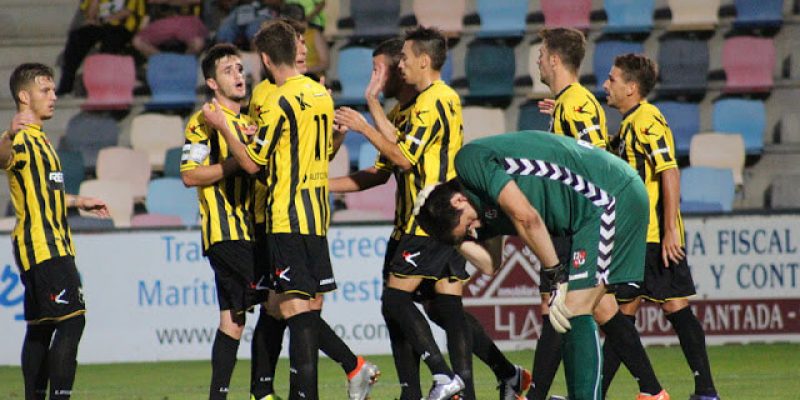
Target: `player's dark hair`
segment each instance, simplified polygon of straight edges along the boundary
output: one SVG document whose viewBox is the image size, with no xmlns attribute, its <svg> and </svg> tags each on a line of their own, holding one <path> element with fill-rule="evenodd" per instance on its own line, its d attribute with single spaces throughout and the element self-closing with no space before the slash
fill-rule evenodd
<svg viewBox="0 0 800 400">
<path fill-rule="evenodd" d="M 305 21 L 306 17 L 304 7 L 299 4 L 293 3 L 291 4 L 286 4 L 281 11 L 281 16 L 289 20 Z"/>
<path fill-rule="evenodd" d="M 565 66 L 573 73 L 577 73 L 586 51 L 586 40 L 584 35 L 581 31 L 570 28 L 544 28 L 539 33 L 539 37 L 543 40 L 543 44 L 549 52 L 558 55 Z"/>
<path fill-rule="evenodd" d="M 254 43 L 259 53 L 263 53 L 267 54 L 272 62 L 277 65 L 287 65 L 291 66 L 295 65 L 296 53 L 296 40 L 297 32 L 290 24 L 283 20 L 273 20 L 263 25 L 254 38 Z"/>
<path fill-rule="evenodd" d="M 46 77 L 53 79 L 54 74 L 52 69 L 44 64 L 36 63 L 25 63 L 20 65 L 13 71 L 9 80 L 10 91 L 18 108 L 20 104 L 19 94 L 18 94 L 21 89 L 32 82 L 34 82 L 36 77 Z"/>
<path fill-rule="evenodd" d="M 380 43 L 374 50 L 372 54 L 373 57 L 376 57 L 380 55 L 386 55 L 392 62 L 391 67 L 395 67 L 399 63 L 402 56 L 402 50 L 404 42 L 403 39 L 397 38 L 391 38 L 393 39 L 388 39 Z"/>
<path fill-rule="evenodd" d="M 433 238 L 447 244 L 454 245 L 458 243 L 452 232 L 458 225 L 463 211 L 455 209 L 451 202 L 452 197 L 458 193 L 464 193 L 464 188 L 460 181 L 454 178 L 446 182 L 435 187 L 419 210 L 416 216 L 416 220 L 420 227 Z"/>
<path fill-rule="evenodd" d="M 217 62 L 225 57 L 232 56 L 240 57 L 240 54 L 238 50 L 234 45 L 227 43 L 219 43 L 209 48 L 201 62 L 201 66 L 204 78 L 205 79 L 216 79 L 216 70 Z"/>
<path fill-rule="evenodd" d="M 406 31 L 404 40 L 413 42 L 412 48 L 415 55 L 426 54 L 431 58 L 432 68 L 437 71 L 440 71 L 446 61 L 447 49 L 447 43 L 445 38 L 438 29 L 420 26 Z"/>
<path fill-rule="evenodd" d="M 655 86 L 657 78 L 657 64 L 645 55 L 639 54 L 627 53 L 616 57 L 613 65 L 621 70 L 623 79 L 627 82 L 634 82 L 637 84 L 639 93 L 642 98 L 645 98 Z"/>
</svg>

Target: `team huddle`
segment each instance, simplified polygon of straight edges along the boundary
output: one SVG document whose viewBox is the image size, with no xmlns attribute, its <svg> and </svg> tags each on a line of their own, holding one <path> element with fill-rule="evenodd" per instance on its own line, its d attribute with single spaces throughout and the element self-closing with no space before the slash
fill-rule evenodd
<svg viewBox="0 0 800 400">
<path fill-rule="evenodd" d="M 593 94 L 580 85 L 576 76 L 585 52 L 585 38 L 580 31 L 561 28 L 543 30 L 538 69 L 555 98 L 539 102 L 541 112 L 552 115 L 550 132 L 525 131 L 493 135 L 464 144 L 460 97 L 439 76 L 447 55 L 447 41 L 437 29 L 418 27 L 380 44 L 373 52 L 373 73 L 364 95 L 373 124 L 357 111 L 343 106 L 336 111 L 328 88 L 304 75 L 306 51 L 302 25 L 286 20 L 266 22 L 253 41 L 269 77 L 254 87 L 247 110 L 242 107 L 248 96 L 241 57 L 231 44 L 211 46 L 202 60 L 202 71 L 212 99 L 188 120 L 180 168 L 183 184 L 197 188 L 203 249 L 215 274 L 220 313 L 219 326 L 212 349 L 209 399 L 226 399 L 248 310 L 261 308 L 252 341 L 251 400 L 278 399 L 273 381 L 285 331 L 289 328 L 289 399 L 342 398 L 342 393 L 320 394 L 316 385 L 319 350 L 343 367 L 349 400 L 365 400 L 381 374 L 377 366 L 354 353 L 321 316 L 324 293 L 337 289 L 326 238 L 331 218 L 330 193 L 362 191 L 394 178 L 397 183 L 395 219 L 383 267 L 382 314 L 388 330 L 402 400 L 477 399 L 472 369 L 473 354 L 496 374 L 500 400 L 564 398 L 547 395 L 562 359 L 570 400 L 603 399 L 621 362 L 640 385 L 636 399 L 665 400 L 671 398 L 659 382 L 635 327 L 635 314 L 642 298 L 659 303 L 676 332 L 696 385 L 690 400 L 718 400 L 706 351 L 704 333 L 686 299 L 696 293 L 684 252 L 683 227 L 679 209 L 679 178 L 671 130 L 660 111 L 645 100 L 657 80 L 656 65 L 644 55 L 628 54 L 617 57 L 604 85 L 609 105 L 624 115 L 618 134 L 608 137 L 604 112 Z M 58 158 L 42 130 L 42 121 L 52 117 L 55 99 L 52 70 L 40 64 L 21 64 L 11 77 L 11 88 L 19 111 L 0 140 L 0 161 L 7 171 L 18 222 L 13 233 L 15 257 L 25 284 L 25 319 L 29 321 L 21 355 L 26 399 L 67 399 L 71 395 L 85 310 L 66 213 L 73 206 L 107 217 L 109 211 L 101 200 L 64 194 Z M 518 235 L 540 260 L 543 324 L 531 371 L 510 362 L 461 302 L 468 261 L 483 273 L 495 273 L 501 264 L 502 235 Z M 347 176 L 328 178 L 328 167 L 349 130 L 365 136 L 379 153 L 374 165 Z M 447 336 L 447 359 L 434 340 L 428 318 L 442 328 Z M 424 394 L 420 380 L 421 360 L 434 378 L 431 388 Z M 396 100 L 397 105 L 386 115 L 380 97 Z M 598 327 L 606 336 L 600 343 Z"/>
</svg>

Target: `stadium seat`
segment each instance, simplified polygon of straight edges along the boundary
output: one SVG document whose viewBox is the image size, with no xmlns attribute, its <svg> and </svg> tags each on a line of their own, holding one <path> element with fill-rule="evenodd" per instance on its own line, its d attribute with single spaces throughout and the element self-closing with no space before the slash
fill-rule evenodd
<svg viewBox="0 0 800 400">
<path fill-rule="evenodd" d="M 535 97 L 543 97 L 550 94 L 550 88 L 541 81 L 541 74 L 538 65 L 539 51 L 542 45 L 541 43 L 534 43 L 529 47 L 528 64 L 528 72 L 532 81 L 532 95 Z"/>
<path fill-rule="evenodd" d="M 260 57 L 257 52 L 249 51 L 251 52 L 244 52 L 244 51 L 240 53 L 245 75 L 249 76 L 254 86 L 263 80 L 264 76 L 263 75 L 264 68 Z"/>
<path fill-rule="evenodd" d="M 167 150 L 165 156 L 163 172 L 164 177 L 174 177 L 181 178 L 180 168 L 182 153 L 182 147 L 175 147 Z"/>
<path fill-rule="evenodd" d="M 779 27 L 783 21 L 783 10 L 784 0 L 735 0 L 734 2 L 736 9 L 736 18 L 734 21 L 734 27 L 739 28 L 758 28 Z"/>
<path fill-rule="evenodd" d="M 101 199 L 107 204 L 114 226 L 118 228 L 129 227 L 131 222 L 131 218 L 133 213 L 134 197 L 133 185 L 129 182 L 118 180 L 112 180 L 97 179 L 93 180 L 87 180 L 82 183 L 80 187 L 80 196 L 89 196 Z M 91 217 L 92 214 L 82 211 L 80 215 Z"/>
<path fill-rule="evenodd" d="M 712 123 L 712 129 L 717 132 L 728 133 L 736 133 L 741 134 L 745 144 L 746 152 L 749 155 L 756 155 L 761 153 L 763 149 L 764 137 L 766 125 L 766 114 L 764 102 L 758 100 L 729 98 L 716 101 L 713 106 Z"/>
<path fill-rule="evenodd" d="M 463 17 L 465 13 L 466 5 L 466 0 L 414 0 L 412 4 L 412 8 L 418 24 L 422 26 L 435 27 L 439 29 L 448 36 L 458 36 L 463 30 Z"/>
<path fill-rule="evenodd" d="M 137 200 L 144 198 L 147 194 L 147 186 L 150 179 L 151 169 L 147 153 L 140 151 L 122 147 L 110 147 L 101 150 L 98 154 L 97 160 L 96 171 L 97 179 L 105 181 L 114 181 L 125 182 L 130 184 L 133 195 Z"/>
<path fill-rule="evenodd" d="M 196 91 L 198 64 L 197 58 L 193 55 L 166 53 L 160 53 L 150 57 L 148 61 L 147 76 L 147 81 L 152 94 L 151 101 L 145 105 L 147 110 L 154 110 L 192 108 L 197 101 Z"/>
<path fill-rule="evenodd" d="M 349 174 L 350 170 L 350 161 L 348 148 L 345 146 L 341 146 L 337 152 L 333 160 L 330 161 L 328 176 L 332 178 L 337 177 L 345 176 Z"/>
<path fill-rule="evenodd" d="M 184 126 L 183 121 L 180 116 L 151 113 L 147 113 L 135 116 L 131 124 L 130 139 L 132 148 L 146 152 L 149 156 L 150 164 L 153 170 L 160 171 L 164 168 L 166 151 L 171 148 L 183 146 L 184 140 Z"/>
<path fill-rule="evenodd" d="M 681 208 L 683 212 L 702 211 L 714 211 L 718 208 L 725 212 L 732 211 L 735 193 L 735 189 L 732 171 L 726 168 L 696 167 L 692 166 L 681 170 Z"/>
<path fill-rule="evenodd" d="M 362 144 L 359 149 L 358 156 L 358 170 L 362 170 L 370 167 L 374 165 L 378 155 L 378 151 L 372 143 L 367 142 Z"/>
<path fill-rule="evenodd" d="M 465 63 L 465 71 L 469 89 L 468 102 L 477 101 L 485 101 L 507 103 L 514 94 L 515 61 L 514 49 L 509 46 L 490 40 L 479 40 L 469 43 Z"/>
<path fill-rule="evenodd" d="M 702 1 L 692 0 L 668 0 L 669 7 L 672 15 L 671 23 L 669 27 L 670 30 L 694 30 L 699 31 L 714 30 L 719 22 L 718 12 L 720 7 L 721 0 L 706 0 Z"/>
<path fill-rule="evenodd" d="M 518 119 L 518 130 L 535 130 L 548 131 L 550 126 L 551 116 L 540 112 L 536 101 L 532 100 L 520 105 Z"/>
<path fill-rule="evenodd" d="M 773 178 L 770 188 L 770 204 L 773 209 L 796 209 L 800 208 L 800 202 L 797 200 L 800 199 L 800 175 L 794 174 L 789 175 L 780 175 Z"/>
<path fill-rule="evenodd" d="M 181 179 L 177 178 L 159 178 L 149 182 L 147 189 L 147 195 L 145 205 L 149 213 L 177 216 L 181 218 L 183 225 L 190 226 L 197 225 L 199 214 L 196 189 L 185 187 Z"/>
<path fill-rule="evenodd" d="M 133 102 L 133 90 L 135 83 L 135 70 L 133 57 L 107 54 L 94 54 L 86 58 L 83 64 L 83 82 L 87 92 L 87 100 L 80 106 L 85 110 L 124 110 L 129 108 Z"/>
<path fill-rule="evenodd" d="M 604 93 L 602 86 L 604 81 L 606 80 L 613 64 L 616 56 L 628 53 L 644 53 L 644 48 L 641 42 L 611 40 L 598 41 L 595 45 L 593 63 L 593 71 L 596 81 L 596 85 L 595 94 Z"/>
<path fill-rule="evenodd" d="M 708 41 L 665 35 L 661 40 L 658 53 L 658 58 L 660 85 L 658 89 L 659 94 L 666 95 L 682 95 L 695 94 L 701 97 L 705 94 L 708 81 L 708 75 L 710 55 Z"/>
<path fill-rule="evenodd" d="M 688 156 L 692 137 L 700 131 L 700 109 L 699 104 L 695 103 L 670 101 L 662 101 L 653 103 L 661 111 L 672 131 L 677 156 Z"/>
<path fill-rule="evenodd" d="M 540 0 L 541 9 L 544 16 L 544 24 L 546 28 L 559 27 L 567 27 L 587 31 L 590 27 L 590 17 L 592 6 L 592 0 L 573 0 L 569 1 L 557 0 Z"/>
<path fill-rule="evenodd" d="M 341 87 L 341 92 L 339 96 L 336 100 L 337 104 L 361 105 L 365 104 L 364 93 L 371 77 L 372 71 L 372 49 L 365 47 L 354 46 L 342 48 L 339 52 L 337 64 L 337 73 Z"/>
<path fill-rule="evenodd" d="M 61 139 L 58 146 L 59 151 L 77 151 L 82 153 L 85 166 L 91 169 L 95 168 L 98 152 L 102 149 L 107 147 L 116 146 L 118 142 L 120 131 L 118 124 L 113 118 L 102 114 L 90 112 L 81 112 L 73 117 L 68 121 L 65 134 Z"/>
<path fill-rule="evenodd" d="M 85 167 L 82 153 L 75 151 L 63 151 L 58 151 L 58 155 L 61 165 L 66 193 L 75 195 L 79 194 L 80 186 L 85 177 Z"/>
<path fill-rule="evenodd" d="M 642 33 L 651 31 L 653 27 L 653 17 L 655 6 L 655 0 L 605 0 L 604 5 L 608 21 L 603 30 L 609 33 Z"/>
<path fill-rule="evenodd" d="M 528 11 L 529 5 L 527 0 L 476 0 L 476 7 L 481 23 L 478 33 L 478 37 L 522 37 L 526 29 L 526 18 Z"/>
<path fill-rule="evenodd" d="M 452 50 L 448 51 L 446 60 L 440 72 L 440 76 L 443 81 L 449 85 L 451 84 L 453 76 L 454 63 L 453 58 L 453 54 Z"/>
<path fill-rule="evenodd" d="M 353 33 L 354 37 L 391 37 L 397 35 L 398 21 L 400 19 L 401 3 L 394 0 L 350 0 L 350 15 L 353 19 L 355 25 Z"/>
<path fill-rule="evenodd" d="M 622 116 L 618 110 L 611 107 L 605 102 L 601 102 L 601 107 L 603 108 L 606 119 L 606 124 L 608 136 L 612 137 L 618 134 L 621 124 L 622 120 Z"/>
<path fill-rule="evenodd" d="M 323 11 L 326 18 L 326 22 L 324 28 L 324 36 L 329 39 L 333 38 L 334 36 L 338 34 L 338 22 L 340 14 L 341 1 L 325 1 L 324 9 Z"/>
<path fill-rule="evenodd" d="M 138 214 L 133 216 L 131 220 L 131 227 L 145 228 L 148 227 L 179 227 L 185 225 L 180 216 L 147 213 L 143 214 Z"/>
<path fill-rule="evenodd" d="M 372 188 L 365 191 L 348 193 L 345 194 L 345 200 L 348 210 L 356 210 L 359 212 L 372 212 L 376 213 L 380 216 L 380 220 L 391 220 L 394 218 L 395 206 L 395 197 L 397 186 L 395 179 L 391 178 L 386 183 Z"/>
<path fill-rule="evenodd" d="M 358 158 L 361 145 L 369 142 L 363 134 L 353 131 L 348 131 L 342 144 L 348 148 L 348 154 L 350 161 L 350 166 L 351 170 L 357 170 L 359 165 L 359 160 Z M 374 125 L 374 120 L 369 112 L 362 112 L 362 114 L 370 125 Z"/>
<path fill-rule="evenodd" d="M 723 45 L 722 56 L 722 64 L 726 77 L 726 82 L 723 90 L 727 93 L 769 92 L 773 86 L 773 73 L 776 63 L 776 49 L 773 39 L 747 36 L 738 36 L 726 39 Z"/>
<path fill-rule="evenodd" d="M 463 143 L 465 144 L 475 139 L 483 137 L 506 132 L 505 120 L 505 116 L 502 109 L 471 106 L 467 106 L 462 109 L 462 114 L 464 129 L 464 136 Z"/>
<path fill-rule="evenodd" d="M 727 168 L 732 170 L 734 182 L 738 185 L 743 185 L 743 172 L 745 161 L 745 150 L 744 142 L 741 135 L 708 132 L 706 133 L 699 133 L 693 136 L 690 145 L 689 157 L 691 166 L 704 167 Z"/>
</svg>

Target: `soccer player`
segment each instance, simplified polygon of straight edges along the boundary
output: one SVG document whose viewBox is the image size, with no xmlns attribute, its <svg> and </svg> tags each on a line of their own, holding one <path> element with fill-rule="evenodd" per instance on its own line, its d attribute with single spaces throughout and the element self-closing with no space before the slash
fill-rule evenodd
<svg viewBox="0 0 800 400">
<path fill-rule="evenodd" d="M 10 89 L 18 110 L 9 129 L 0 136 L 0 162 L 8 174 L 9 186 L 17 220 L 12 235 L 14 257 L 25 289 L 24 300 L 24 312 L 27 325 L 21 357 L 26 399 L 43 400 L 47 397 L 49 382 L 49 399 L 70 399 L 77 365 L 76 356 L 85 324 L 84 315 L 86 311 L 81 280 L 74 261 L 74 251 L 71 234 L 67 220 L 67 207 L 76 207 L 102 217 L 110 216 L 104 201 L 88 197 L 65 194 L 62 169 L 58 156 L 42 129 L 42 123 L 54 115 L 56 96 L 52 70 L 43 64 L 27 63 L 17 66 L 10 78 Z"/>
<path fill-rule="evenodd" d="M 274 381 L 275 369 L 281 349 L 286 323 L 280 314 L 274 291 L 266 304 L 262 309 L 253 337 L 251 391 L 252 399 L 270 400 L 274 398 Z M 341 365 L 348 379 L 348 398 L 352 400 L 362 400 L 367 397 L 380 374 L 378 367 L 360 356 L 356 356 L 326 323 L 319 331 L 319 344 L 320 350 Z M 259 262 L 257 266 L 258 274 L 265 274 L 269 267 L 266 237 L 266 208 L 267 188 L 263 182 L 267 179 L 262 171 L 257 176 L 255 187 L 255 233 Z M 256 123 L 261 125 L 267 99 L 278 87 L 266 78 L 254 88 L 249 107 L 249 114 Z M 306 72 L 306 50 L 303 32 L 305 25 L 287 18 L 285 22 L 293 27 L 297 34 L 297 55 L 295 62 L 298 72 L 302 73 Z M 321 312 L 323 296 L 321 295 L 312 300 L 312 311 L 318 314 Z M 338 148 L 337 143 L 341 144 L 340 133 L 334 130 L 334 149 Z"/>
<path fill-rule="evenodd" d="M 404 82 L 398 67 L 401 58 L 404 41 L 398 38 L 388 40 L 380 44 L 373 52 L 373 74 L 366 93 L 367 103 L 374 120 L 379 124 L 384 124 L 388 128 L 382 130 L 393 134 L 392 139 L 402 140 L 417 91 L 413 86 Z M 485 332 L 479 322 L 470 313 L 464 313 L 473 336 L 473 352 L 491 367 L 500 383 L 501 399 L 515 399 L 516 395 L 526 390 L 530 383 L 530 372 L 510 363 Z M 419 354 L 414 352 L 411 345 L 397 325 L 389 324 L 392 349 L 399 380 L 401 384 L 401 400 L 410 399 L 417 400 L 422 398 L 419 375 Z M 331 179 L 329 183 L 331 192 L 348 192 L 364 190 L 387 182 L 391 175 L 395 172 L 395 168 L 385 156 L 379 155 L 374 166 L 357 172 L 349 176 Z M 397 248 L 397 238 L 402 236 L 407 220 L 413 217 L 411 210 L 406 204 L 407 194 L 398 190 L 396 198 L 396 211 L 395 226 L 388 248 Z M 378 99 L 381 91 L 386 99 L 395 98 L 398 103 L 386 116 Z M 395 255 L 393 250 L 386 253 L 383 278 L 387 278 Z M 438 310 L 428 307 L 428 316 L 438 324 L 443 325 L 443 319 Z M 398 181 L 398 187 L 402 187 L 407 178 L 402 171 L 398 170 L 395 176 Z M 426 282 L 425 294 L 430 295 L 430 284 Z M 425 297 L 425 304 L 429 307 L 431 298 Z M 357 131 L 365 129 L 359 123 Z"/>
<path fill-rule="evenodd" d="M 421 193 L 417 202 L 417 222 L 433 237 L 447 244 L 458 246 L 473 263 L 479 266 L 496 259 L 480 247 L 465 239 L 482 241 L 500 235 L 517 234 L 546 267 L 544 271 L 557 285 L 553 292 L 549 318 L 556 328 L 564 333 L 564 363 L 570 400 L 602 399 L 600 382 L 602 357 L 597 329 L 592 313 L 609 285 L 641 280 L 643 274 L 644 242 L 647 223 L 647 192 L 635 172 L 614 156 L 587 143 L 540 132 L 518 132 L 479 139 L 463 147 L 456 157 L 455 166 L 458 177 Z M 558 235 L 572 233 L 571 266 L 559 260 L 548 232 Z"/>
<path fill-rule="evenodd" d="M 539 102 L 541 111 L 552 115 L 550 131 L 558 135 L 573 137 L 577 140 L 605 149 L 608 141 L 604 111 L 592 93 L 578 83 L 578 71 L 585 53 L 585 37 L 580 31 L 565 28 L 543 29 L 539 36 L 543 39 L 538 61 L 542 81 L 551 89 L 556 99 Z M 634 326 L 618 310 L 613 295 L 604 296 L 600 305 L 595 312 L 596 319 L 606 336 L 609 346 L 623 349 L 624 363 L 638 381 L 641 399 L 647 399 L 649 395 L 662 396 L 663 389 L 657 379 Z M 547 318 L 543 318 L 541 334 L 535 351 L 532 388 L 527 395 L 529 400 L 542 400 L 546 398 L 561 359 L 561 338 Z M 540 278 L 542 316 L 549 315 L 549 288 L 554 286 L 545 273 Z M 552 239 L 560 259 L 566 263 L 570 257 L 570 237 L 558 235 Z"/>
<path fill-rule="evenodd" d="M 215 129 L 207 124 L 201 109 L 191 117 L 187 125 L 181 163 L 181 177 L 186 187 L 197 187 L 198 201 L 200 210 L 203 250 L 214 272 L 220 313 L 219 326 L 212 349 L 212 373 L 209 399 L 225 399 L 236 360 L 236 355 L 245 324 L 245 311 L 259 303 L 255 292 L 253 228 L 251 219 L 253 184 L 249 175 L 240 170 L 231 155 L 227 143 Z M 246 89 L 241 58 L 236 48 L 228 44 L 218 44 L 208 50 L 202 61 L 202 68 L 206 84 L 225 116 L 225 121 L 236 134 L 238 141 L 247 141 L 247 131 L 252 124 L 248 116 L 240 113 L 240 103 L 246 95 Z"/>
<path fill-rule="evenodd" d="M 657 65 L 644 55 L 626 54 L 617 57 L 603 86 L 607 94 L 608 104 L 618 110 L 623 116 L 619 134 L 613 141 L 617 153 L 634 168 L 647 188 L 650 206 L 644 281 L 642 285 L 622 285 L 616 293 L 622 311 L 633 321 L 642 298 L 658 303 L 676 332 L 686 359 L 693 373 L 695 384 L 695 392 L 690 400 L 719 400 L 711 374 L 703 328 L 689 307 L 689 297 L 695 295 L 695 287 L 685 254 L 684 228 L 680 212 L 680 178 L 675 156 L 673 136 L 665 118 L 656 107 L 646 101 L 646 97 L 655 85 L 657 77 Z M 607 361 L 604 373 L 605 387 L 611 381 L 620 362 L 613 353 L 606 349 Z"/>
<path fill-rule="evenodd" d="M 297 56 L 296 31 L 284 21 L 273 21 L 259 31 L 254 41 L 262 60 L 278 87 L 268 98 L 262 111 L 263 117 L 258 131 L 250 144 L 244 146 L 224 124 L 222 113 L 211 104 L 204 105 L 205 118 L 223 132 L 226 140 L 239 165 L 251 175 L 267 168 L 266 240 L 271 264 L 273 282 L 281 314 L 286 320 L 290 334 L 290 399 L 319 399 L 317 387 L 317 366 L 320 330 L 330 328 L 313 309 L 312 300 L 318 295 L 336 288 L 329 257 L 326 235 L 330 216 L 327 181 L 328 164 L 333 152 L 332 140 L 333 102 L 325 87 L 299 73 L 295 61 Z"/>
<path fill-rule="evenodd" d="M 399 68 L 405 83 L 413 87 L 417 94 L 413 104 L 401 106 L 393 117 L 405 119 L 404 130 L 400 132 L 384 116 L 377 98 L 377 90 L 368 96 L 371 113 L 377 114 L 379 131 L 368 124 L 360 114 L 348 107 L 337 110 L 336 122 L 364 134 L 387 161 L 378 163 L 382 168 L 394 170 L 398 181 L 398 201 L 397 214 L 400 227 L 396 230 L 387 253 L 393 255 L 389 265 L 387 281 L 382 298 L 382 312 L 394 342 L 401 334 L 423 358 L 433 375 L 434 383 L 428 399 L 447 399 L 463 390 L 465 399 L 474 399 L 474 386 L 472 382 L 472 335 L 467 323 L 461 300 L 463 288 L 462 281 L 468 278 L 465 267 L 465 260 L 452 248 L 430 240 L 425 232 L 419 227 L 410 211 L 419 190 L 424 186 L 445 181 L 455 176 L 452 160 L 463 142 L 463 134 L 460 97 L 440 79 L 440 71 L 446 59 L 446 41 L 438 30 L 421 27 L 406 32 Z M 424 280 L 435 281 L 435 295 L 430 307 L 441 315 L 441 323 L 447 333 L 449 354 L 454 373 L 446 363 L 434 340 L 428 323 L 413 302 L 413 294 Z"/>
</svg>

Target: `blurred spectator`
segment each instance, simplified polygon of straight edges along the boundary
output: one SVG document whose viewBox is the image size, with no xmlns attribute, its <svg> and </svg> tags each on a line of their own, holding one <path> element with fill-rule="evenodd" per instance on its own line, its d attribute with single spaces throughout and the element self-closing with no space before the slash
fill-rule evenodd
<svg viewBox="0 0 800 400">
<path fill-rule="evenodd" d="M 221 22 L 231 11 L 234 8 L 239 4 L 240 0 L 203 0 L 203 12 L 202 19 L 205 25 L 210 32 L 216 32 Z"/>
<path fill-rule="evenodd" d="M 299 4 L 293 3 L 285 6 L 282 13 L 282 16 L 302 23 L 305 28 L 304 38 L 307 49 L 306 63 L 307 67 L 306 75 L 318 80 L 325 75 L 326 70 L 329 66 L 329 46 L 323 35 L 323 31 L 315 26 L 307 22 L 303 6 Z"/>
<path fill-rule="evenodd" d="M 287 4 L 296 4 L 301 5 L 304 9 L 305 19 L 310 26 L 322 32 L 324 32 L 326 21 L 326 16 L 324 12 L 325 0 L 286 0 Z"/>
<path fill-rule="evenodd" d="M 216 42 L 221 43 L 245 43 L 249 44 L 264 22 L 278 17 L 283 1 L 281 0 L 261 0 L 249 1 L 245 0 L 232 10 L 229 15 L 222 20 L 218 28 L 216 35 Z"/>
<path fill-rule="evenodd" d="M 64 51 L 60 82 L 57 91 L 58 95 L 72 93 L 76 72 L 91 49 L 99 42 L 101 53 L 121 53 L 126 49 L 145 15 L 145 0 L 83 0 L 80 5 L 80 9 L 83 15 L 83 23 L 76 28 L 70 31 Z"/>
<path fill-rule="evenodd" d="M 187 54 L 198 54 L 203 50 L 208 30 L 200 18 L 202 14 L 202 0 L 147 0 L 149 21 L 133 39 L 133 46 L 146 57 L 160 52 L 159 46 L 176 42 L 185 45 Z"/>
</svg>

